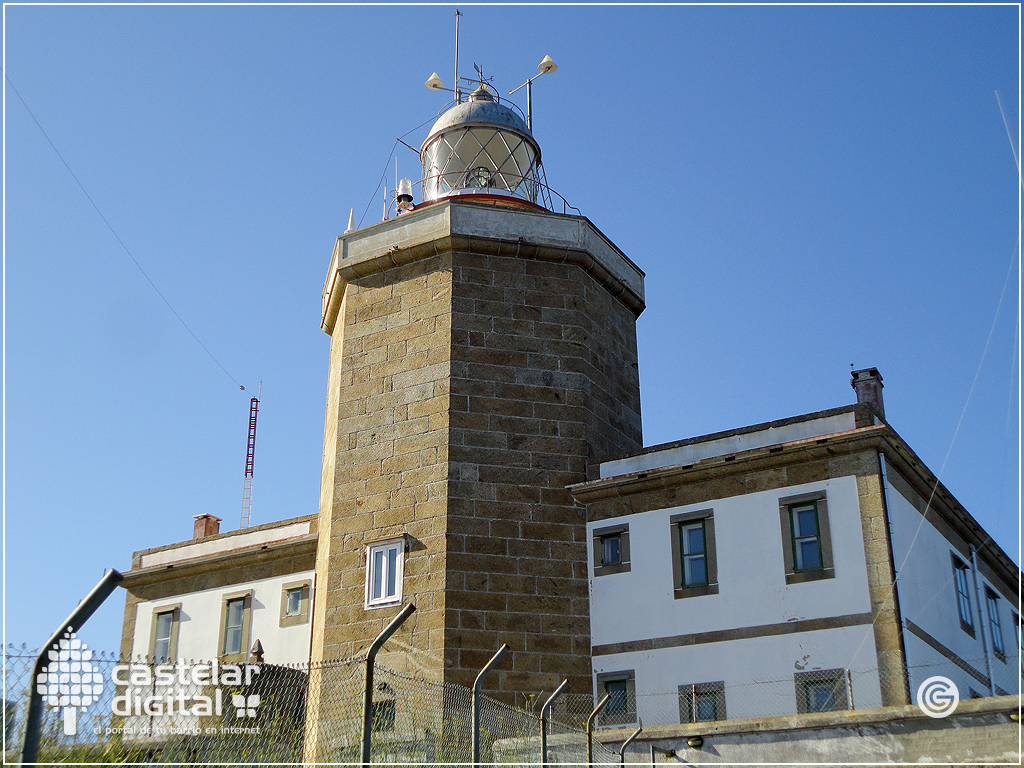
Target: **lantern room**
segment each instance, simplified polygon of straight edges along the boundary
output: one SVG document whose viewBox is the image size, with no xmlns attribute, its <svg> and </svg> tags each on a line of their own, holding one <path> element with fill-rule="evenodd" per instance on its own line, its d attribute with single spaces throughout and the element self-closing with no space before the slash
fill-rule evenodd
<svg viewBox="0 0 1024 768">
<path fill-rule="evenodd" d="M 511 108 L 501 103 L 491 89 L 482 81 L 466 100 L 456 104 L 436 121 L 421 148 L 423 203 L 466 194 L 504 197 L 513 204 L 523 201 L 550 208 L 541 163 L 541 152 L 526 121 Z"/>
</svg>

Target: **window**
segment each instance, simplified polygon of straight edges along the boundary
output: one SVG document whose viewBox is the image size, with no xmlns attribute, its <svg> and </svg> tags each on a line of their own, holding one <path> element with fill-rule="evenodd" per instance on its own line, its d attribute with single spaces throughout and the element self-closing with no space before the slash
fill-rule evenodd
<svg viewBox="0 0 1024 768">
<path fill-rule="evenodd" d="M 636 722 L 635 676 L 633 670 L 617 672 L 602 673 L 597 676 L 597 690 L 599 700 L 607 694 L 610 698 L 601 715 L 601 725 L 618 725 Z"/>
<path fill-rule="evenodd" d="M 368 545 L 367 550 L 365 604 L 367 608 L 380 607 L 400 603 L 402 598 L 402 587 L 404 564 L 405 538 Z"/>
<path fill-rule="evenodd" d="M 782 531 L 786 584 L 795 584 L 834 577 L 834 572 L 825 492 L 814 492 L 780 499 L 780 519 Z"/>
<path fill-rule="evenodd" d="M 724 687 L 724 681 L 685 685 L 678 686 L 679 700 L 680 722 L 685 723 L 708 722 L 726 719 Z"/>
<path fill-rule="evenodd" d="M 282 593 L 281 609 L 279 626 L 284 627 L 307 623 L 309 618 L 309 603 L 311 582 L 308 580 L 283 585 Z"/>
<path fill-rule="evenodd" d="M 1021 627 L 1020 617 L 1016 612 L 1011 610 L 1011 622 L 1013 626 L 1015 641 L 1015 651 L 1018 655 L 1018 660 L 1020 663 L 1022 676 L 1024 676 L 1024 646 L 1022 646 Z"/>
<path fill-rule="evenodd" d="M 713 513 L 710 509 L 677 514 L 670 517 L 674 589 L 674 598 L 682 598 L 718 594 L 717 567 Z"/>
<path fill-rule="evenodd" d="M 847 675 L 844 669 L 833 669 L 796 673 L 795 678 L 798 713 L 807 713 L 845 710 L 849 708 L 848 701 Z"/>
<path fill-rule="evenodd" d="M 222 610 L 220 638 L 220 656 L 222 662 L 246 662 L 249 640 L 249 631 L 252 597 L 252 590 L 225 595 Z"/>
<path fill-rule="evenodd" d="M 682 587 L 702 586 L 708 585 L 705 542 L 705 522 L 701 520 L 695 523 L 679 525 L 679 532 L 682 563 Z"/>
<path fill-rule="evenodd" d="M 968 578 L 968 565 L 952 553 L 952 565 L 954 573 L 954 583 L 961 628 L 973 637 L 975 633 L 971 605 Z"/>
<path fill-rule="evenodd" d="M 630 557 L 629 530 L 628 523 L 600 528 L 593 531 L 594 576 L 599 576 L 630 571 Z"/>
<path fill-rule="evenodd" d="M 155 607 L 153 613 L 151 632 L 151 657 L 154 664 L 160 665 L 174 662 L 177 655 L 177 638 L 180 619 L 180 604 Z"/>
<path fill-rule="evenodd" d="M 985 592 L 990 631 L 994 653 L 999 660 L 1005 663 L 1006 659 L 1005 650 L 999 615 L 998 596 L 990 589 L 986 587 Z"/>
<path fill-rule="evenodd" d="M 817 519 L 817 506 L 814 502 L 804 505 L 795 505 L 790 507 L 795 563 L 794 571 L 819 570 L 822 566 L 819 531 Z"/>
</svg>

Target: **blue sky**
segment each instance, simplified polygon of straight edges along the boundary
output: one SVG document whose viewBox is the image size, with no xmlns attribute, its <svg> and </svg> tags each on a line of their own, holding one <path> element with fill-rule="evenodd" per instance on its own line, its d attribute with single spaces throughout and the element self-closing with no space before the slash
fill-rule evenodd
<svg viewBox="0 0 1024 768">
<path fill-rule="evenodd" d="M 38 646 L 109 567 L 128 569 L 131 551 L 189 538 L 195 514 L 211 513 L 239 525 L 249 397 L 236 386 L 264 387 L 256 456 L 253 524 L 317 511 L 329 339 L 319 329 L 321 291 L 333 246 L 353 207 L 366 225 L 381 218 L 380 174 L 395 182 L 388 158 L 398 136 L 418 147 L 446 96 L 422 87 L 433 70 L 452 83 L 454 7 L 9 6 L 5 6 L 5 71 L 117 234 L 228 376 L 185 330 L 118 244 L 9 86 L 5 83 L 5 641 Z M 999 90 L 1015 142 L 1019 143 L 1019 8 L 1015 6 L 821 6 L 541 7 L 463 6 L 461 72 L 479 62 L 503 95 L 526 80 L 546 53 L 560 66 L 534 86 L 534 126 L 550 183 L 647 272 L 647 309 L 638 322 L 645 442 L 649 445 L 851 403 L 850 364 L 882 370 L 888 420 L 974 515 L 1018 562 L 1018 386 L 1017 367 L 1019 178 L 994 91 Z M 116 592 L 82 634 L 92 648 L 117 649 L 124 595 Z M 418 158 L 399 146 L 399 173 L 418 179 Z"/>
</svg>

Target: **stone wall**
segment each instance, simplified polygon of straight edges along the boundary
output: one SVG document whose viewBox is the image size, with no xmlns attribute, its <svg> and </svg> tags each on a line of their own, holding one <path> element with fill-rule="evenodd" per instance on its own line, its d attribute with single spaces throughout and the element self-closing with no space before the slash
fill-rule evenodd
<svg viewBox="0 0 1024 768">
<path fill-rule="evenodd" d="M 635 319 L 642 309 L 642 274 L 584 219 L 529 211 L 495 210 L 462 202 L 436 205 L 339 239 L 325 294 L 325 328 L 332 336 L 320 514 L 313 661 L 349 657 L 362 651 L 399 608 L 364 609 L 365 549 L 368 542 L 402 536 L 408 541 L 403 602 L 415 602 L 417 610 L 385 648 L 380 660 L 389 667 L 467 685 L 503 642 L 513 650 L 487 683 L 506 699 L 550 689 L 569 676 L 575 690 L 590 690 L 589 631 L 584 512 L 564 486 L 584 481 L 591 462 L 641 447 Z"/>
</svg>

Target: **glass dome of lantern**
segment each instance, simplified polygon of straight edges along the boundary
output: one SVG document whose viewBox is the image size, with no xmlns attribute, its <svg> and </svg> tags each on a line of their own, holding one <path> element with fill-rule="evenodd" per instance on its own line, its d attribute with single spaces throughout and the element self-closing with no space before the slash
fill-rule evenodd
<svg viewBox="0 0 1024 768">
<path fill-rule="evenodd" d="M 462 195 L 496 195 L 527 202 L 550 208 L 542 170 L 540 149 L 525 121 L 510 108 L 500 103 L 481 79 L 480 86 L 469 95 L 468 100 L 457 104 L 440 116 L 433 126 L 420 150 L 422 169 L 422 198 L 424 202 Z"/>
</svg>

